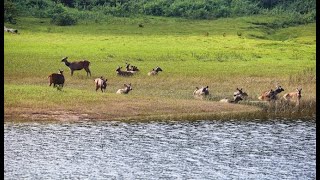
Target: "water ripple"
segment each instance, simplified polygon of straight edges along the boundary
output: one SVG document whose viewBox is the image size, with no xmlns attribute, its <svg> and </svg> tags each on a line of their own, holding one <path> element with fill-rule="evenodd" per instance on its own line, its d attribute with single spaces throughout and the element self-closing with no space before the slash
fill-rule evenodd
<svg viewBox="0 0 320 180">
<path fill-rule="evenodd" d="M 316 129 L 315 120 L 305 121 L 298 120 L 240 121 L 232 121 L 166 122 L 133 123 L 113 122 L 94 122 L 43 124 L 39 123 L 4 123 L 4 172 L 5 179 L 136 179 L 316 179 Z"/>
</svg>

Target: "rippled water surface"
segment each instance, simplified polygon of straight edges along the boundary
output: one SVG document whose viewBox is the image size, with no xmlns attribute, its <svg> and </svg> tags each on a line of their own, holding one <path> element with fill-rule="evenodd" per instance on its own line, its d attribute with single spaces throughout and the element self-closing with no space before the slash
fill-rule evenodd
<svg viewBox="0 0 320 180">
<path fill-rule="evenodd" d="M 211 121 L 183 122 L 154 122 L 142 123 L 102 122 L 62 123 L 4 123 L 4 179 L 152 179 L 304 179 L 316 179 L 316 125 L 315 120 L 304 120 L 236 121 Z"/>
</svg>

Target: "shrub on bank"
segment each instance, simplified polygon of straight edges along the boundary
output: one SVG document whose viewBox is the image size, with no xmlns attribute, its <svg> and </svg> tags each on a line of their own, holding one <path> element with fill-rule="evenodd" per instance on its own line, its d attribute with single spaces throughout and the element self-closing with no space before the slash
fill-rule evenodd
<svg viewBox="0 0 320 180">
<path fill-rule="evenodd" d="M 72 15 L 72 14 L 65 12 L 57 14 L 56 14 L 52 16 L 51 22 L 56 25 L 63 26 L 73 25 L 77 23 L 77 18 Z"/>
</svg>

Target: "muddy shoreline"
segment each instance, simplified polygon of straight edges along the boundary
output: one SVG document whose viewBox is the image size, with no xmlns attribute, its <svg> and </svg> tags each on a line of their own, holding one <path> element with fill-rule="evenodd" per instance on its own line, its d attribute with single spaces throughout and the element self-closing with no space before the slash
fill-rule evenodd
<svg viewBox="0 0 320 180">
<path fill-rule="evenodd" d="M 259 113 L 260 109 L 253 106 L 249 106 L 244 109 L 239 110 L 221 111 L 217 109 L 211 112 L 194 112 L 190 113 L 182 112 L 177 112 L 165 114 L 154 113 L 137 115 L 129 116 L 131 115 L 125 115 L 105 114 L 98 112 L 85 112 L 83 113 L 75 111 L 53 110 L 36 109 L 28 108 L 21 108 L 17 109 L 13 108 L 8 108 L 5 110 L 4 119 L 5 122 L 13 122 L 17 121 L 22 122 L 37 121 L 35 122 L 47 121 L 66 122 L 89 121 L 139 121 L 162 120 L 203 120 L 219 118 L 219 119 L 236 117 L 237 116 L 248 116 L 248 114 L 254 114 Z"/>
</svg>

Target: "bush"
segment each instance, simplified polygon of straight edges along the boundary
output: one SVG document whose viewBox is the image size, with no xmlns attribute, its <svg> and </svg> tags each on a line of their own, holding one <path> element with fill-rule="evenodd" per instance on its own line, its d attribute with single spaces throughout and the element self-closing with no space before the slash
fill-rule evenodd
<svg viewBox="0 0 320 180">
<path fill-rule="evenodd" d="M 52 23 L 60 26 L 64 26 L 73 25 L 77 23 L 77 19 L 71 14 L 66 12 L 61 12 L 63 13 L 56 14 L 52 16 L 52 20 L 51 21 Z"/>
<path fill-rule="evenodd" d="M 47 10 L 47 14 L 51 17 L 53 17 L 55 15 L 60 14 L 66 11 L 66 9 L 62 4 L 58 4 L 54 6 L 54 7 Z"/>
<path fill-rule="evenodd" d="M 240 16 L 247 15 L 258 14 L 260 10 L 258 6 L 258 3 L 253 3 L 247 0 L 233 0 L 231 3 L 230 11 L 233 16 Z"/>
<path fill-rule="evenodd" d="M 168 1 L 164 0 L 159 0 L 157 1 L 150 1 L 146 2 L 143 6 L 143 10 L 146 15 L 163 16 L 165 15 L 165 11 L 167 10 L 170 5 L 169 3 L 168 5 Z"/>
<path fill-rule="evenodd" d="M 29 15 L 39 17 L 48 17 L 53 18 L 53 23 L 64 25 L 71 25 L 76 22 L 76 18 L 81 19 L 93 20 L 98 21 L 97 17 L 92 15 L 96 13 L 121 17 L 130 17 L 143 14 L 146 15 L 163 16 L 180 17 L 196 19 L 208 19 L 226 17 L 236 17 L 257 14 L 278 14 L 292 17 L 289 21 L 296 24 L 310 22 L 314 22 L 316 18 L 316 0 L 199 0 L 197 1 L 191 0 L 111 0 L 29 0 L 4 0 L 4 20 L 12 23 L 17 15 L 24 16 Z M 91 15 L 90 16 L 85 16 L 85 14 Z M 69 11 L 69 14 L 64 13 Z M 63 20 L 64 17 L 68 19 Z"/>
</svg>

